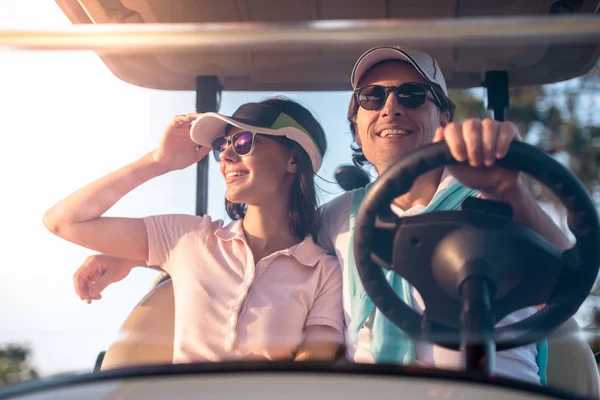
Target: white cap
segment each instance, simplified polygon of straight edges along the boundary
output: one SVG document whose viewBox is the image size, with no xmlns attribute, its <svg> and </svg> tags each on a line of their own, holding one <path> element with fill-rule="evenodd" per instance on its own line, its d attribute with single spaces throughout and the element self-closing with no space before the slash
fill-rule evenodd
<svg viewBox="0 0 600 400">
<path fill-rule="evenodd" d="M 420 51 L 392 46 L 385 47 L 374 47 L 365 52 L 356 62 L 351 75 L 351 81 L 353 89 L 356 89 L 358 84 L 365 73 L 373 66 L 383 61 L 390 60 L 398 60 L 405 61 L 413 65 L 418 72 L 430 83 L 439 85 L 445 94 L 448 95 L 446 83 L 439 65 L 433 56 Z"/>
</svg>

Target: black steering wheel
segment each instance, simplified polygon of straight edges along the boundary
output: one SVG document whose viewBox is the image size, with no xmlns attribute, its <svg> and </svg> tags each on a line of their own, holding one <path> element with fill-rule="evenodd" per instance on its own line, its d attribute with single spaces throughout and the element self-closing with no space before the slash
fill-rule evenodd
<svg viewBox="0 0 600 400">
<path fill-rule="evenodd" d="M 354 248 L 359 276 L 367 293 L 375 304 L 388 319 L 414 339 L 426 340 L 454 350 L 460 349 L 461 315 L 465 306 L 465 282 L 475 276 L 486 283 L 490 301 L 486 311 L 492 322 L 490 335 L 498 351 L 538 342 L 574 315 L 590 292 L 598 274 L 600 262 L 600 225 L 595 205 L 584 186 L 567 168 L 533 146 L 519 142 L 513 142 L 506 157 L 497 161 L 497 165 L 529 174 L 552 190 L 568 210 L 568 224 L 577 241 L 571 249 L 561 252 L 534 231 L 512 222 L 512 215 L 484 212 L 474 209 L 459 211 L 437 211 L 399 219 L 390 210 L 390 204 L 395 198 L 408 192 L 417 177 L 443 166 L 458 164 L 451 155 L 446 142 L 425 146 L 410 153 L 382 174 L 367 193 L 356 219 Z M 422 316 L 401 300 L 385 278 L 384 269 L 390 269 L 401 276 L 419 292 L 426 306 Z M 536 313 L 516 323 L 494 328 L 495 324 L 510 313 L 535 305 L 545 305 Z"/>
</svg>

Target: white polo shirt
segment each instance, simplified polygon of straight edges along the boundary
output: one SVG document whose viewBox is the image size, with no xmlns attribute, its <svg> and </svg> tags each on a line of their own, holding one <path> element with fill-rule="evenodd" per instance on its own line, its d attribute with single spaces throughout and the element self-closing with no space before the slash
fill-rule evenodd
<svg viewBox="0 0 600 400">
<path fill-rule="evenodd" d="M 343 302 L 346 325 L 346 335 L 347 357 L 351 360 L 360 363 L 373 363 L 370 351 L 372 319 L 373 315 L 369 317 L 359 332 L 357 342 L 353 342 L 349 331 L 351 311 L 351 299 L 348 288 L 348 280 L 347 259 L 350 246 L 351 234 L 349 227 L 349 217 L 354 190 L 339 196 L 321 207 L 322 218 L 322 225 L 319 239 L 320 245 L 326 249 L 329 253 L 337 256 L 343 273 Z M 536 359 L 537 355 L 537 349 L 536 344 L 499 352 L 496 357 L 496 374 L 533 383 L 540 384 Z M 415 344 L 416 364 L 435 368 L 460 370 L 463 366 L 459 352 L 451 350 L 425 342 L 419 342 Z M 537 312 L 533 307 L 515 312 L 498 323 L 497 326 L 507 325 L 523 319 Z M 421 213 L 426 207 L 418 205 L 403 212 L 398 206 L 392 206 L 392 210 L 399 216 L 409 216 Z M 411 294 L 413 307 L 417 312 L 422 313 L 424 308 L 423 302 L 419 294 L 413 289 Z M 445 172 L 436 193 L 446 188 L 453 183 L 454 178 Z"/>
</svg>

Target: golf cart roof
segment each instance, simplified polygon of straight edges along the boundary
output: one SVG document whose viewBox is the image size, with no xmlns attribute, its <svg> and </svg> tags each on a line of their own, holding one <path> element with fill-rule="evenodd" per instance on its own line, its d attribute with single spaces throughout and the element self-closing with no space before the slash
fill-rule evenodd
<svg viewBox="0 0 600 400">
<path fill-rule="evenodd" d="M 174 0 L 57 0 L 58 5 L 74 24 L 216 23 L 215 28 L 224 23 L 301 23 L 328 20 L 389 22 L 393 19 L 414 20 L 437 18 L 451 21 L 464 17 L 485 17 L 495 19 L 503 17 L 530 16 L 548 16 L 556 14 L 595 14 L 600 7 L 600 0 L 497 0 L 491 1 L 455 0 L 271 0 L 250 1 Z M 353 64 L 360 54 L 370 46 L 330 46 L 322 43 L 316 46 L 233 51 L 229 49 L 214 48 L 183 52 L 163 51 L 141 54 L 100 54 L 103 61 L 118 78 L 138 86 L 168 90 L 195 90 L 195 76 L 209 75 L 218 76 L 222 89 L 236 91 L 315 91 L 350 90 L 349 77 Z M 546 42 L 505 46 L 472 45 L 473 43 L 427 45 L 420 48 L 434 55 L 442 67 L 449 87 L 454 88 L 481 86 L 486 70 L 508 70 L 510 85 L 542 84 L 564 80 L 584 74 L 593 66 L 600 54 L 600 43 L 550 43 Z M 428 20 L 424 20 L 421 29 L 428 29 Z M 402 45 L 400 38 L 396 43 L 386 43 Z"/>
</svg>

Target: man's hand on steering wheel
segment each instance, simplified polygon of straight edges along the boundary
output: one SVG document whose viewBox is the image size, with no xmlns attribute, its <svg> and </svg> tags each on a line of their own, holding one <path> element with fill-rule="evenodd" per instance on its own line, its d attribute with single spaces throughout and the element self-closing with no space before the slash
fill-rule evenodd
<svg viewBox="0 0 600 400">
<path fill-rule="evenodd" d="M 484 194 L 487 199 L 502 200 L 515 189 L 519 181 L 520 173 L 500 167 L 494 165 L 497 159 L 501 159 L 506 156 L 511 142 L 520 138 L 517 127 L 509 121 L 500 122 L 487 118 L 485 119 L 469 119 L 461 123 L 453 122 L 437 129 L 433 142 L 446 141 L 453 157 L 460 162 L 468 162 L 469 166 L 448 166 L 449 172 L 464 185 L 477 190 Z M 476 169 L 470 167 L 481 167 Z"/>
</svg>

